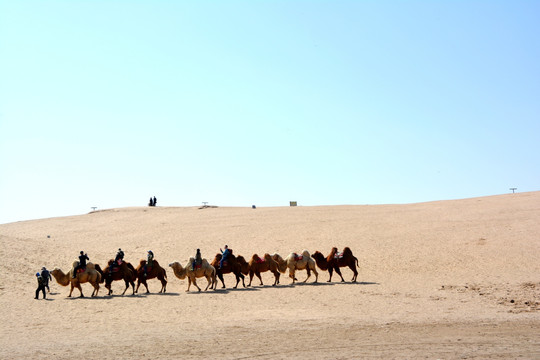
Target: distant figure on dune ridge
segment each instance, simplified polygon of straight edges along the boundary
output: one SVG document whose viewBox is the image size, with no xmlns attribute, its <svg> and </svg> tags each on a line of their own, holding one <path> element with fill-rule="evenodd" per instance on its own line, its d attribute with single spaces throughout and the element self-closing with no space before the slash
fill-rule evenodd
<svg viewBox="0 0 540 360">
<path fill-rule="evenodd" d="M 153 200 L 153 206 L 156 206 L 157 202 L 157 199 L 154 195 Z"/>
</svg>

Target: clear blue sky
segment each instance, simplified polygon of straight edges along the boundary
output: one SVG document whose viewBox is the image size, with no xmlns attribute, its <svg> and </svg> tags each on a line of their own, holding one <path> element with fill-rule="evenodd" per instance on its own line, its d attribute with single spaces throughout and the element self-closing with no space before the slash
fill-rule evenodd
<svg viewBox="0 0 540 360">
<path fill-rule="evenodd" d="M 508 193 L 511 186 L 521 191 L 540 191 L 540 1 L 68 1 L 0 1 L 0 223 L 87 213 L 93 205 L 100 209 L 146 205 L 150 196 L 158 197 L 158 206 L 198 206 L 204 201 L 220 206 L 287 206 L 290 199 L 304 205 L 407 203 Z"/>
</svg>

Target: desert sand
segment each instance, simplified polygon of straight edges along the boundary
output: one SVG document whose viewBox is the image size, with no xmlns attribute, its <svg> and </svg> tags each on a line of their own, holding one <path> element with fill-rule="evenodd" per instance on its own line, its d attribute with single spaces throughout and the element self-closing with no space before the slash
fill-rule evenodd
<svg viewBox="0 0 540 360">
<path fill-rule="evenodd" d="M 267 359 L 302 358 L 320 359 L 393 358 L 463 359 L 468 358 L 540 358 L 540 191 L 469 199 L 401 205 L 230 208 L 224 207 L 143 207 L 100 210 L 85 215 L 0 224 L 0 290 L 1 322 L 0 359 L 143 359 L 205 359 L 209 358 L 238 359 L 256 358 Z M 186 293 L 187 281 L 176 278 L 168 264 L 176 260 L 185 264 L 198 248 L 209 262 L 225 244 L 248 259 L 251 255 L 277 252 L 283 256 L 306 249 L 311 253 L 318 250 L 327 255 L 333 247 L 350 247 L 359 261 L 358 283 L 351 283 L 352 271 L 343 267 L 344 284 L 336 274 L 328 284 L 328 272 L 320 270 L 317 284 L 313 275 L 307 283 L 292 284 L 288 274 L 281 274 L 281 284 L 272 288 L 273 274 L 263 273 L 264 287 L 254 278 L 253 287 L 233 289 L 234 275 L 225 275 L 226 289 Z M 91 298 L 92 286 L 83 283 L 84 299 L 76 289 L 72 298 L 68 298 L 69 288 L 52 281 L 47 300 L 33 300 L 37 285 L 35 274 L 44 266 L 68 271 L 81 250 L 87 252 L 91 261 L 103 267 L 120 246 L 125 252 L 125 260 L 137 264 L 151 249 L 160 264 L 166 266 L 168 281 L 166 294 L 157 293 L 161 287 L 158 280 L 149 280 L 150 295 L 141 287 L 138 294 L 121 296 L 123 282 L 113 282 L 113 297 L 102 286 L 97 297 Z M 298 280 L 304 281 L 307 272 L 299 271 Z"/>
</svg>

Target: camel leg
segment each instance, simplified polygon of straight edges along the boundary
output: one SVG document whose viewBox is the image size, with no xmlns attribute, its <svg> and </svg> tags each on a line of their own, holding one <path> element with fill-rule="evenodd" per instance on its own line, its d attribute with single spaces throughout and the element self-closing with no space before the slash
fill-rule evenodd
<svg viewBox="0 0 540 360">
<path fill-rule="evenodd" d="M 74 289 L 74 285 L 71 281 L 71 287 L 70 292 L 68 296 L 69 297 L 73 296 L 72 295 L 73 289 Z"/>
<path fill-rule="evenodd" d="M 164 277 L 163 274 L 159 274 L 157 278 L 159 279 L 162 285 L 162 287 L 159 292 L 159 293 L 163 293 L 166 292 L 166 286 L 167 282 Z"/>
<path fill-rule="evenodd" d="M 134 292 L 137 293 L 138 293 L 139 285 L 140 287 L 141 281 L 139 277 L 137 280 L 137 284 L 136 288 Z"/>
<path fill-rule="evenodd" d="M 295 276 L 295 270 L 294 268 L 290 268 L 289 271 L 289 277 L 293 279 L 292 284 L 294 284 L 296 279 Z"/>
<path fill-rule="evenodd" d="M 205 275 L 205 279 L 206 278 L 208 283 L 206 288 L 205 289 L 206 292 L 209 287 L 211 283 L 211 280 L 209 275 Z"/>
<path fill-rule="evenodd" d="M 188 287 L 186 291 L 187 292 L 189 292 L 191 284 L 191 279 L 192 278 L 188 277 Z"/>
<path fill-rule="evenodd" d="M 255 275 L 259 278 L 260 282 L 260 285 L 263 286 L 263 282 L 261 277 L 260 272 L 256 272 Z"/>
<path fill-rule="evenodd" d="M 328 281 L 326 282 L 331 282 L 331 280 L 333 273 L 333 268 L 331 267 L 329 267 L 328 270 L 330 276 Z"/>
<path fill-rule="evenodd" d="M 93 297 L 97 296 L 99 289 L 99 283 L 97 282 L 93 284 L 92 284 L 94 288 L 94 292 L 93 290 L 91 297 Z"/>
<path fill-rule="evenodd" d="M 352 282 L 356 282 L 357 277 L 358 273 L 356 269 L 356 267 L 354 263 L 350 265 L 349 264 L 349 268 L 353 271 L 354 276 L 353 274 Z"/>
<path fill-rule="evenodd" d="M 82 290 L 81 286 L 78 282 L 76 286 L 80 292 L 80 297 L 84 297 L 84 295 L 82 291 Z"/>
<path fill-rule="evenodd" d="M 305 283 L 306 283 L 308 279 L 309 279 L 311 275 L 311 271 L 309 263 L 307 263 L 305 268 L 307 272 L 307 278 L 302 282 Z"/>
<path fill-rule="evenodd" d="M 129 287 L 129 281 L 128 279 L 124 279 L 125 283 L 125 289 L 122 294 L 123 296 Z"/>
<path fill-rule="evenodd" d="M 273 273 L 275 277 L 275 281 L 273 285 L 271 286 L 275 286 L 279 283 L 279 279 L 280 275 L 279 271 L 275 271 L 277 272 L 273 272 Z"/>
<path fill-rule="evenodd" d="M 193 283 L 196 288 L 197 286 L 197 288 L 200 293 L 201 290 L 199 286 L 198 286 L 196 282 L 196 278 L 193 278 Z"/>
<path fill-rule="evenodd" d="M 338 265 L 336 265 L 335 268 L 336 273 L 341 277 L 341 282 L 344 282 L 344 280 Z"/>
<path fill-rule="evenodd" d="M 316 269 L 315 264 L 311 265 L 313 266 L 313 269 L 312 269 L 314 273 L 316 278 L 314 282 L 315 283 L 319 282 L 318 281 L 318 273 Z"/>
<path fill-rule="evenodd" d="M 249 274 L 250 278 L 250 283 L 249 281 L 248 287 L 252 286 L 251 285 L 254 274 L 254 271 L 250 270 Z"/>
<path fill-rule="evenodd" d="M 225 288 L 224 280 L 223 275 L 220 271 L 219 273 L 217 273 L 218 278 L 221 280 L 223 286 L 221 287 L 224 288 Z M 217 280 L 216 282 L 216 287 L 217 285 Z"/>
</svg>

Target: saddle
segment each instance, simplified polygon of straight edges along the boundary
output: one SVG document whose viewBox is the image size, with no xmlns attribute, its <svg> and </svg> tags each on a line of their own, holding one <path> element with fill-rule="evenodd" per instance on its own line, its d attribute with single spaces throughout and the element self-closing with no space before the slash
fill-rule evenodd
<svg viewBox="0 0 540 360">
<path fill-rule="evenodd" d="M 86 271 L 86 266 L 85 268 L 81 268 L 77 269 L 77 273 L 82 273 Z"/>
<path fill-rule="evenodd" d="M 258 258 L 256 261 L 256 263 L 260 264 L 261 263 L 265 263 L 266 260 L 263 258 Z"/>
<path fill-rule="evenodd" d="M 295 253 L 294 254 L 294 259 L 295 261 L 299 261 L 303 259 L 303 255 L 299 255 Z"/>
<path fill-rule="evenodd" d="M 194 269 L 198 269 L 202 268 L 202 263 L 200 264 L 194 264 L 193 267 Z"/>
<path fill-rule="evenodd" d="M 120 266 L 123 262 L 123 260 L 122 259 L 118 259 L 117 262 L 118 265 Z"/>
<path fill-rule="evenodd" d="M 118 272 L 120 270 L 120 266 L 112 266 L 111 268 L 111 272 Z"/>
<path fill-rule="evenodd" d="M 342 259 L 344 255 L 344 253 L 342 252 L 338 253 L 335 253 L 334 256 L 335 259 Z"/>
</svg>

